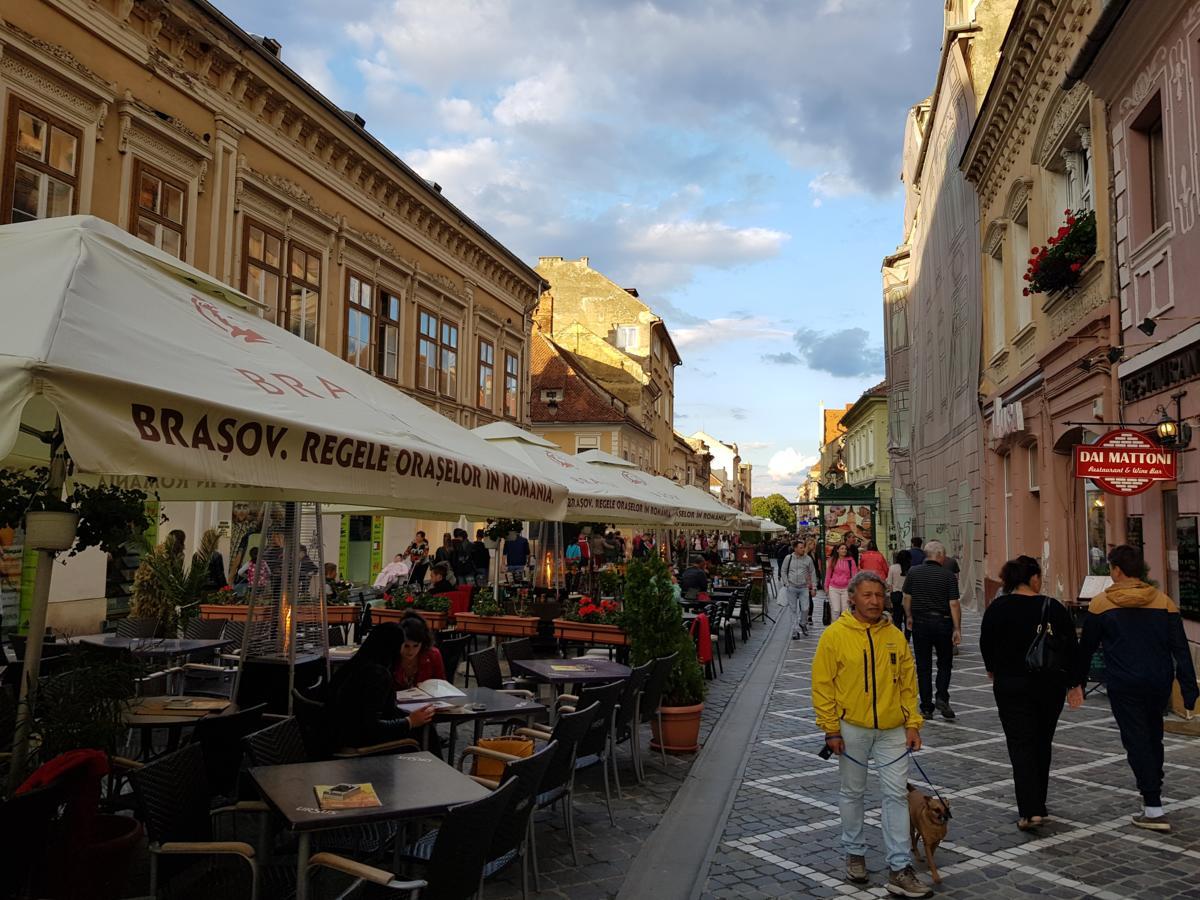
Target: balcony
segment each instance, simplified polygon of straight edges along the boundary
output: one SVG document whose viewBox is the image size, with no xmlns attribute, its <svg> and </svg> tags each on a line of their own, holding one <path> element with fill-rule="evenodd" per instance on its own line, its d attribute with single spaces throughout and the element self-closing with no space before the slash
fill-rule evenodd
<svg viewBox="0 0 1200 900">
<path fill-rule="evenodd" d="M 1079 282 L 1075 286 L 1049 294 L 1043 302 L 1042 308 L 1050 330 L 1050 339 L 1056 340 L 1069 333 L 1076 324 L 1107 303 L 1110 298 L 1110 289 L 1105 260 L 1097 254 L 1088 262 L 1081 273 Z"/>
</svg>

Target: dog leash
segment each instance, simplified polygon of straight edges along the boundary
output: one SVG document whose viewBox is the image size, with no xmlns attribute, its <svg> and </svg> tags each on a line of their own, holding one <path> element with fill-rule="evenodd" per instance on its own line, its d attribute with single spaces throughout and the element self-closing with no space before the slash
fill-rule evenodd
<svg viewBox="0 0 1200 900">
<path fill-rule="evenodd" d="M 886 763 L 876 763 L 876 771 L 894 764 L 907 756 L 911 758 L 913 763 L 926 782 L 934 791 L 936 798 L 946 804 L 946 802 L 933 782 L 922 767 L 912 750 L 906 748 L 902 754 Z M 869 765 L 861 761 L 844 751 L 840 756 L 845 758 L 865 769 L 869 769 Z"/>
</svg>

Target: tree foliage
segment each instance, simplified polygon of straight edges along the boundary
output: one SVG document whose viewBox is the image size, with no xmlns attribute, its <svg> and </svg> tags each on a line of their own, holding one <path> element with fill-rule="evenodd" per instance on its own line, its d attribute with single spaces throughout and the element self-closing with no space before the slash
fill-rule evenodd
<svg viewBox="0 0 1200 900">
<path fill-rule="evenodd" d="M 794 508 L 781 493 L 773 493 L 765 497 L 754 497 L 751 502 L 751 511 L 753 515 L 771 520 L 787 529 L 788 533 L 796 533 L 796 517 Z"/>
<path fill-rule="evenodd" d="M 681 606 L 676 602 L 667 565 L 657 553 L 644 558 L 631 560 L 627 567 L 624 601 L 625 628 L 629 636 L 631 664 L 636 666 L 678 652 L 678 656 L 666 686 L 664 704 L 670 706 L 690 706 L 703 702 L 706 686 L 693 641 L 683 626 Z"/>
</svg>

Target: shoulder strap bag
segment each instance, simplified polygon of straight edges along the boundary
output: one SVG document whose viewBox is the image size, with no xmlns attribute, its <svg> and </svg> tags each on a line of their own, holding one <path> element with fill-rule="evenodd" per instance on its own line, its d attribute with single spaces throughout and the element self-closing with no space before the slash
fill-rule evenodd
<svg viewBox="0 0 1200 900">
<path fill-rule="evenodd" d="M 1035 674 L 1050 674 L 1066 671 L 1067 665 L 1061 637 L 1057 636 L 1048 620 L 1048 611 L 1051 600 L 1050 596 L 1044 596 L 1040 620 L 1036 634 L 1027 651 L 1025 661 L 1028 671 Z"/>
</svg>

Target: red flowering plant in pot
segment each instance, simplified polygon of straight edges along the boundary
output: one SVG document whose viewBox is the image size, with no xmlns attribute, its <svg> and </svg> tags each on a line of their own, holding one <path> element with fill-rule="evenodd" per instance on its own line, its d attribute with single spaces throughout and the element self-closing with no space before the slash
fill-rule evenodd
<svg viewBox="0 0 1200 900">
<path fill-rule="evenodd" d="M 587 596 L 583 596 L 577 604 L 571 607 L 564 613 L 563 618 L 568 621 L 580 622 L 596 625 L 613 625 L 618 626 L 622 624 L 622 611 L 620 605 L 614 601 L 605 599 L 598 602 Z"/>
<path fill-rule="evenodd" d="M 1095 255 L 1097 242 L 1095 212 L 1089 211 L 1079 214 L 1065 210 L 1065 224 L 1059 228 L 1056 234 L 1048 238 L 1045 247 L 1032 247 L 1028 268 L 1023 279 L 1028 283 L 1023 290 L 1024 295 L 1052 293 L 1075 286 L 1078 282 L 1083 266 Z"/>
</svg>

